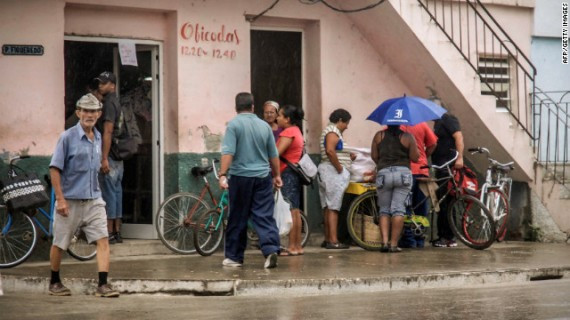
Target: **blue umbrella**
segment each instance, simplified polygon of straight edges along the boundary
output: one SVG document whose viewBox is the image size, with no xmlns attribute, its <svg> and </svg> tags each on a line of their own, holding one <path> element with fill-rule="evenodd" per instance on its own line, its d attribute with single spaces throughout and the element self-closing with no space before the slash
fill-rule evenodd
<svg viewBox="0 0 570 320">
<path fill-rule="evenodd" d="M 417 97 L 403 95 L 403 97 L 389 99 L 385 101 L 379 106 L 368 116 L 367 120 L 371 120 L 383 125 L 415 125 L 419 123 L 431 120 L 439 119 L 447 110 L 429 100 Z"/>
</svg>

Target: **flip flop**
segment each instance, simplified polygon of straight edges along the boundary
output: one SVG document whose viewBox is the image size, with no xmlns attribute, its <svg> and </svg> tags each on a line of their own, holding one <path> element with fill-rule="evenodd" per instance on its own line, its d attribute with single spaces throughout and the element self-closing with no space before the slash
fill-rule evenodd
<svg viewBox="0 0 570 320">
<path fill-rule="evenodd" d="M 281 249 L 279 256 L 297 256 L 300 254 L 296 252 L 290 252 L 289 250 L 285 249 Z"/>
<path fill-rule="evenodd" d="M 279 252 L 279 256 L 292 256 L 292 255 L 289 251 L 285 249 L 281 249 L 280 254 Z"/>
</svg>

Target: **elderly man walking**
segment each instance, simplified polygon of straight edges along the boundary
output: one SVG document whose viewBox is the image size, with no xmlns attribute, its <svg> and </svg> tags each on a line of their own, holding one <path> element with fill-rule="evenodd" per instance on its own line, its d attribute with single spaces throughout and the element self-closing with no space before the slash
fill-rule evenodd
<svg viewBox="0 0 570 320">
<path fill-rule="evenodd" d="M 280 240 L 273 214 L 274 207 L 273 188 L 279 188 L 283 185 L 280 175 L 278 154 L 271 127 L 253 113 L 253 96 L 249 93 L 241 92 L 235 98 L 237 116 L 228 123 L 222 146 L 222 152 L 219 184 L 222 189 L 229 189 L 229 213 L 225 243 L 225 258 L 222 264 L 227 267 L 242 267 L 247 239 L 246 234 L 247 222 L 250 216 L 259 238 L 259 244 L 265 259 L 264 268 L 273 268 L 277 266 L 277 258 L 280 248 Z"/>
<path fill-rule="evenodd" d="M 101 166 L 101 135 L 95 128 L 96 121 L 101 115 L 101 104 L 93 94 L 87 94 L 78 101 L 76 113 L 79 119 L 79 123 L 65 131 L 60 137 L 51 160 L 50 167 L 51 180 L 55 193 L 56 201 L 55 205 L 57 213 L 54 218 L 53 232 L 54 236 L 50 254 L 51 278 L 49 288 L 49 295 L 66 296 L 71 294 L 70 290 L 62 284 L 59 273 L 61 264 L 62 252 L 68 248 L 72 237 L 77 228 L 81 226 L 89 242 L 97 242 L 97 263 L 99 279 L 98 285 L 95 295 L 101 297 L 118 297 L 119 293 L 107 282 L 109 268 L 110 252 L 108 239 L 105 203 L 101 197 L 101 192 L 97 177 L 98 172 Z"/>
</svg>

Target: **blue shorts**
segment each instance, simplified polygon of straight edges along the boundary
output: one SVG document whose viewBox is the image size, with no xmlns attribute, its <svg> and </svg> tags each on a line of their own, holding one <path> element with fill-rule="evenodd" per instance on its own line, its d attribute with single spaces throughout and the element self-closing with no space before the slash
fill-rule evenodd
<svg viewBox="0 0 570 320">
<path fill-rule="evenodd" d="M 103 199 L 106 203 L 106 207 L 107 219 L 119 219 L 123 217 L 122 206 L 122 181 L 124 170 L 123 161 L 116 161 L 110 158 L 109 159 L 110 172 L 107 174 L 99 173 L 99 181 Z"/>
</svg>

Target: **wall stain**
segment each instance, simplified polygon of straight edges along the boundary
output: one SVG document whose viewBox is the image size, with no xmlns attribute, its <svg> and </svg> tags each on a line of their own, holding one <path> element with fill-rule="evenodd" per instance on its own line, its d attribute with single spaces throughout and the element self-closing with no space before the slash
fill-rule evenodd
<svg viewBox="0 0 570 320">
<path fill-rule="evenodd" d="M 220 151 L 221 147 L 221 143 L 224 136 L 220 133 L 212 133 L 210 129 L 206 125 L 202 125 L 197 128 L 198 130 L 202 130 L 202 136 L 207 152 L 215 152 Z"/>
</svg>

